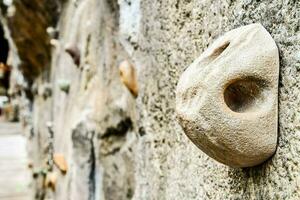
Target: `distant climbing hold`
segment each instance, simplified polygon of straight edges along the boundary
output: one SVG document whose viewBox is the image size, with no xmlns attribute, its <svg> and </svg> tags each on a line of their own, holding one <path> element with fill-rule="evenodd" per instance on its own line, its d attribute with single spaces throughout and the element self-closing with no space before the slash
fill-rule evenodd
<svg viewBox="0 0 300 200">
<path fill-rule="evenodd" d="M 128 89 L 134 97 L 137 97 L 138 95 L 138 85 L 137 80 L 136 73 L 135 69 L 129 61 L 125 60 L 126 61 L 121 62 L 119 66 L 120 78 L 123 83 Z"/>
<path fill-rule="evenodd" d="M 68 168 L 67 162 L 66 161 L 64 155 L 59 153 L 55 153 L 53 156 L 53 160 L 55 164 L 60 170 L 64 175 L 67 172 Z"/>
<path fill-rule="evenodd" d="M 52 39 L 51 38 L 50 43 L 53 47 L 59 47 L 60 44 L 58 40 L 56 39 Z"/>
<path fill-rule="evenodd" d="M 70 85 L 70 81 L 68 80 L 63 79 L 58 81 L 58 85 L 61 90 L 66 93 L 69 93 Z"/>
<path fill-rule="evenodd" d="M 55 191 L 57 179 L 57 174 L 54 172 L 49 172 L 51 173 L 47 173 L 44 183 L 44 185 L 47 189 L 48 188 L 52 189 L 52 191 Z"/>
<path fill-rule="evenodd" d="M 53 122 L 51 121 L 47 121 L 46 123 L 46 127 L 51 130 L 52 130 L 53 126 Z"/>
<path fill-rule="evenodd" d="M 50 26 L 51 27 L 47 27 L 46 31 L 50 38 L 53 39 L 57 39 L 59 34 L 58 30 Z"/>
<path fill-rule="evenodd" d="M 261 24 L 252 24 L 235 29 L 227 33 L 214 42 L 210 47 L 187 68 L 180 78 L 177 86 L 176 95 L 176 111 L 179 122 L 186 134 L 197 147 L 216 160 L 232 167 L 249 167 L 257 165 L 263 162 L 273 155 L 276 149 L 277 141 L 278 107 L 278 88 L 279 66 L 279 56 L 277 47 L 271 36 Z"/>
<path fill-rule="evenodd" d="M 80 63 L 80 51 L 77 45 L 75 44 L 70 44 L 72 43 L 68 44 L 65 46 L 65 50 L 72 58 L 74 62 L 78 67 Z"/>
</svg>

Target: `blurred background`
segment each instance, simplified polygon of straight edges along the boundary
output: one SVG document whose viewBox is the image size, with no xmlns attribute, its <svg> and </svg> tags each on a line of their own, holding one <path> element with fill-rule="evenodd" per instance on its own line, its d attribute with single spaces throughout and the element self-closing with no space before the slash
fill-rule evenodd
<svg viewBox="0 0 300 200">
<path fill-rule="evenodd" d="M 22 129 L 18 117 L 18 105 L 14 104 L 14 100 L 10 98 L 9 91 L 9 83 L 11 70 L 11 66 L 7 65 L 7 60 L 9 52 L 9 47 L 8 42 L 4 34 L 3 26 L 0 26 L 0 174 L 1 172 L 0 181 L 0 199 L 7 200 L 29 200 L 33 199 L 33 194 L 31 190 L 31 174 L 27 152 L 26 139 L 22 133 Z"/>
</svg>

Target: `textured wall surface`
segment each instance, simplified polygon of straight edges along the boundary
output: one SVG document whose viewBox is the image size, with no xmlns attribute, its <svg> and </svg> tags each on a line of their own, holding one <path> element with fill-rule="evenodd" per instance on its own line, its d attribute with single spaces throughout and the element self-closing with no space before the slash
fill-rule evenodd
<svg viewBox="0 0 300 200">
<path fill-rule="evenodd" d="M 300 57 L 300 2 L 296 0 L 257 1 L 253 0 L 225 1 L 215 0 L 78 0 L 58 1 L 59 10 L 49 12 L 57 18 L 57 28 L 59 35 L 49 48 L 51 59 L 46 63 L 37 63 L 37 69 L 44 69 L 42 65 L 50 65 L 50 70 L 36 70 L 39 74 L 34 80 L 32 85 L 24 84 L 19 75 L 12 78 L 13 86 L 21 85 L 22 90 L 31 90 L 31 99 L 22 93 L 15 97 L 21 100 L 20 105 L 23 110 L 23 121 L 25 130 L 31 143 L 29 151 L 33 161 L 33 170 L 36 174 L 35 185 L 38 199 L 46 198 L 79 200 L 90 199 L 220 199 L 300 199 L 300 193 Z M 271 34 L 278 46 L 280 53 L 279 116 L 279 132 L 278 147 L 274 156 L 262 165 L 253 168 L 235 169 L 218 163 L 200 151 L 184 134 L 175 117 L 175 88 L 180 75 L 216 38 L 227 31 L 240 26 L 260 22 Z M 120 81 L 118 65 L 124 60 L 130 61 L 136 69 L 139 92 L 136 99 Z M 14 28 L 22 30 L 23 24 L 18 24 L 13 28 L 7 20 L 3 21 L 12 49 L 18 49 Z M 63 154 L 68 165 L 68 172 L 64 175 L 52 162 L 52 153 Z M 57 180 L 55 192 L 43 184 L 43 178 L 51 171 L 57 173 Z M 72 58 L 65 50 L 65 46 L 69 44 L 80 57 L 80 62 L 78 66 L 73 62 Z M 43 13 L 47 9 L 42 6 L 35 8 Z M 20 64 L 13 62 L 17 74 Z M 20 14 L 27 17 L 34 10 Z M 46 122 L 52 122 L 52 128 L 47 128 Z M 19 54 L 20 63 L 27 61 Z M 28 40 L 35 41 L 35 37 L 28 35 Z M 17 57 L 19 51 L 14 51 L 13 55 Z M 16 13 L 23 11 L 17 6 Z M 15 2 L 27 2 L 24 0 L 15 0 Z M 53 26 L 51 19 L 47 26 Z M 5 19 L 10 18 L 2 12 Z"/>
</svg>

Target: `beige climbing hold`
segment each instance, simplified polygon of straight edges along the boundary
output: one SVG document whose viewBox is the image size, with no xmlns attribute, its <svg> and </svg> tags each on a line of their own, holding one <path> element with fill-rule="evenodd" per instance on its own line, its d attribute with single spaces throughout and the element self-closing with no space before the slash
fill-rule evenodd
<svg viewBox="0 0 300 200">
<path fill-rule="evenodd" d="M 57 179 L 57 174 L 54 172 L 49 172 L 51 173 L 47 173 L 44 184 L 46 188 L 49 188 L 53 190 L 54 191 L 55 191 Z"/>
<path fill-rule="evenodd" d="M 55 39 L 50 39 L 50 44 L 54 47 L 59 47 L 60 45 L 60 44 L 59 40 Z"/>
<path fill-rule="evenodd" d="M 53 156 L 53 158 L 55 165 L 59 168 L 61 172 L 65 174 L 67 171 L 68 170 L 68 166 L 66 161 L 64 155 L 59 153 L 55 153 Z"/>
<path fill-rule="evenodd" d="M 122 62 L 121 62 L 119 66 L 120 78 L 123 83 L 128 89 L 132 94 L 135 97 L 137 97 L 138 93 L 138 86 L 137 81 L 136 72 L 134 68 L 130 62 L 126 60 Z"/>
<path fill-rule="evenodd" d="M 233 167 L 248 167 L 257 165 L 263 162 L 273 155 L 276 149 L 277 139 L 278 107 L 278 88 L 279 66 L 279 56 L 277 46 L 269 33 L 259 24 L 253 24 L 241 27 L 228 32 L 217 40 L 198 58 L 187 68 L 180 78 L 177 88 L 176 95 L 176 111 L 179 122 L 187 136 L 206 154 L 220 162 Z"/>
</svg>

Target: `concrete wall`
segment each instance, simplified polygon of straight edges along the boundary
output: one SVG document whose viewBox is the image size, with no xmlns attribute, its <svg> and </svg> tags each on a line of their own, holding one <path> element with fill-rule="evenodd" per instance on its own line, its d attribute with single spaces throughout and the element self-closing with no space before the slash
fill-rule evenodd
<svg viewBox="0 0 300 200">
<path fill-rule="evenodd" d="M 18 86 L 22 93 L 14 96 L 22 101 L 24 127 L 31 143 L 29 149 L 33 162 L 33 171 L 38 174 L 35 183 L 37 198 L 78 199 L 207 199 L 300 199 L 300 81 L 300 2 L 289 0 L 258 1 L 252 0 L 228 1 L 214 0 L 106 0 L 69 0 L 57 2 L 55 11 L 36 7 L 58 19 L 49 21 L 48 25 L 57 27 L 59 34 L 57 40 L 52 40 L 53 46 L 49 48 L 51 59 L 45 68 L 33 78 L 30 84 L 26 84 L 21 75 L 12 77 L 13 86 Z M 276 42 L 280 51 L 279 120 L 279 131 L 278 148 L 274 156 L 262 165 L 253 168 L 235 169 L 218 163 L 200 151 L 185 135 L 176 120 L 174 110 L 175 102 L 175 89 L 179 76 L 216 38 L 227 31 L 239 26 L 260 22 L 270 33 Z M 130 61 L 136 70 L 139 92 L 136 99 L 120 80 L 118 65 L 125 60 Z M 8 26 L 9 17 L 2 10 L 3 19 L 14 54 L 15 74 L 19 74 L 20 64 L 15 60 L 18 54 L 13 35 L 9 36 L 13 26 Z M 68 165 L 68 172 L 64 175 L 52 161 L 52 152 L 63 154 Z M 43 186 L 43 179 L 50 171 L 57 173 L 57 182 L 55 192 Z M 80 55 L 80 63 L 78 67 L 64 48 L 70 43 Z M 53 139 L 45 123 L 53 122 Z M 61 89 L 70 83 L 69 93 Z M 30 36 L 23 36 L 29 40 L 36 40 Z M 21 64 L 23 56 L 19 56 Z M 16 28 L 22 30 L 22 26 Z M 26 12 L 21 14 L 27 16 Z"/>
</svg>

